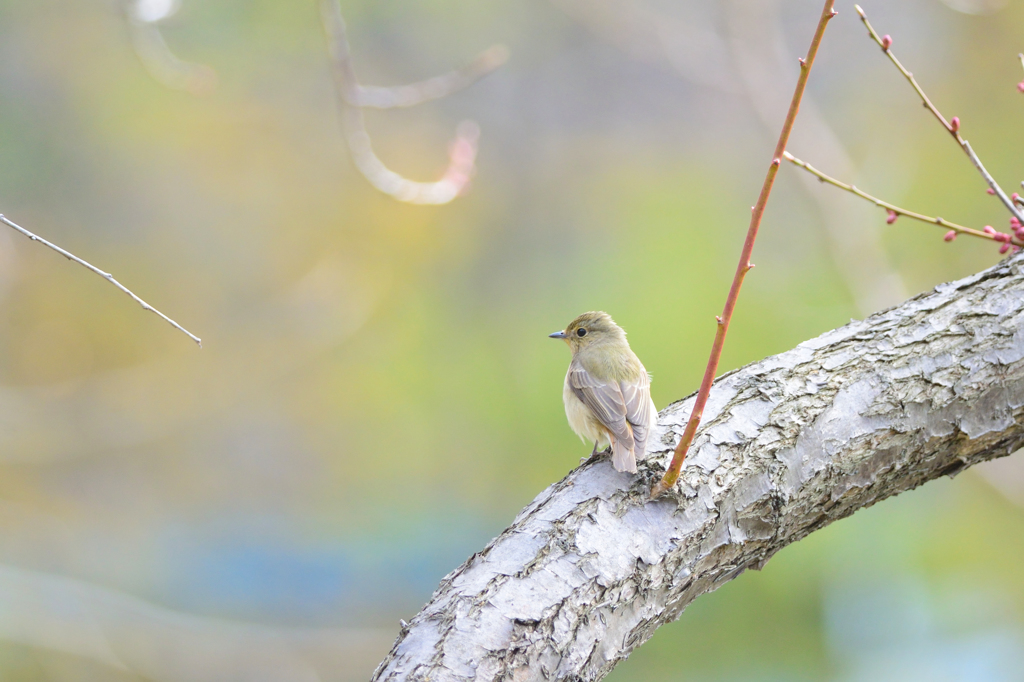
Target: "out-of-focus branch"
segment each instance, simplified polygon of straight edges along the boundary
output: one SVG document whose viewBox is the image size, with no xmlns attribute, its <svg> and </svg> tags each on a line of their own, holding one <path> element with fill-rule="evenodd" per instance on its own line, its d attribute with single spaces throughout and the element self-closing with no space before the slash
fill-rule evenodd
<svg viewBox="0 0 1024 682">
<path fill-rule="evenodd" d="M 55 251 L 70 260 L 81 265 L 89 270 L 105 279 L 138 303 L 146 310 L 152 312 L 171 325 L 186 335 L 202 347 L 201 339 L 155 308 L 150 305 L 115 279 L 112 275 L 94 266 L 71 253 L 16 224 L 0 214 L 0 221 L 32 240 L 40 243 Z"/>
<path fill-rule="evenodd" d="M 998 232 L 989 227 L 990 232 L 967 227 L 956 224 L 939 217 L 933 217 L 907 210 L 868 194 L 853 185 L 842 182 L 831 177 L 792 155 L 788 151 L 783 154 L 785 159 L 815 176 L 821 181 L 842 189 L 885 209 L 891 214 L 908 217 L 912 219 L 942 227 L 954 233 L 961 233 L 1005 244 L 1011 244 L 1017 247 L 1024 246 L 1024 241 L 1005 233 Z M 890 216 L 892 221 L 896 220 Z"/>
<path fill-rule="evenodd" d="M 1019 222 L 1024 223 L 1024 213 L 1003 190 L 987 170 L 968 142 L 960 134 L 960 121 L 956 116 L 948 121 L 931 101 L 911 73 L 904 67 L 891 50 L 892 40 L 888 35 L 880 37 L 869 22 L 863 10 L 859 5 L 854 5 L 870 36 L 874 40 L 912 86 L 926 107 L 952 136 L 963 150 L 989 186 L 1011 213 Z"/>
<path fill-rule="evenodd" d="M 451 148 L 448 168 L 439 181 L 426 183 L 409 180 L 386 167 L 373 150 L 365 125 L 362 109 L 366 107 L 381 108 L 407 107 L 446 96 L 469 85 L 504 63 L 508 57 L 507 49 L 502 46 L 494 46 L 483 52 L 463 68 L 413 84 L 394 87 L 367 87 L 360 84 L 354 70 L 344 19 L 337 0 L 321 0 L 321 15 L 329 43 L 333 75 L 347 144 L 358 169 L 376 189 L 403 202 L 417 204 L 446 204 L 465 190 L 474 172 L 479 134 L 479 128 L 473 121 L 465 121 L 458 126 Z"/>
<path fill-rule="evenodd" d="M 213 90 L 217 83 L 216 72 L 209 66 L 185 61 L 176 56 L 167 44 L 158 25 L 163 20 L 173 15 L 179 8 L 179 0 L 127 0 L 123 6 L 133 46 L 142 64 L 154 79 L 166 87 L 196 94 L 204 94 Z"/>
<path fill-rule="evenodd" d="M 778 141 L 757 202 L 753 208 L 751 220 L 731 287 L 721 316 L 717 318 L 718 326 L 709 361 L 685 431 L 676 448 L 671 462 L 663 477 L 652 489 L 651 497 L 656 498 L 671 489 L 676 483 L 685 457 L 698 427 L 714 381 L 729 325 L 745 275 L 753 266 L 750 259 L 757 234 L 786 146 L 796 118 L 811 69 L 828 23 L 836 14 L 833 8 L 835 0 L 826 0 L 806 56 L 800 59 L 800 73 Z"/>
<path fill-rule="evenodd" d="M 0 641 L 73 655 L 156 682 L 223 682 L 227 680 L 273 680 L 277 682 L 318 682 L 325 679 L 351 681 L 365 678 L 365 672 L 388 647 L 389 631 L 365 628 L 282 628 L 216 619 L 172 610 L 89 582 L 0 564 Z"/>
<path fill-rule="evenodd" d="M 410 107 L 445 97 L 467 87 L 507 62 L 509 55 L 508 49 L 503 45 L 494 45 L 479 54 L 469 63 L 458 69 L 411 84 L 385 87 L 360 85 L 351 73 L 353 85 L 343 92 L 347 102 L 354 107 L 385 109 Z M 349 59 L 349 71 L 352 64 Z"/>
</svg>

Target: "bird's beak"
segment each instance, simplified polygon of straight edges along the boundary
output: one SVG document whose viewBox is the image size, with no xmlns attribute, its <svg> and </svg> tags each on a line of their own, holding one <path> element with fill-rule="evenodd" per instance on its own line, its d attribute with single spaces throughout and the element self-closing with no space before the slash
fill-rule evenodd
<svg viewBox="0 0 1024 682">
<path fill-rule="evenodd" d="M 549 338 L 562 339 L 566 339 L 567 337 L 566 333 L 564 331 L 559 331 L 549 334 Z"/>
</svg>

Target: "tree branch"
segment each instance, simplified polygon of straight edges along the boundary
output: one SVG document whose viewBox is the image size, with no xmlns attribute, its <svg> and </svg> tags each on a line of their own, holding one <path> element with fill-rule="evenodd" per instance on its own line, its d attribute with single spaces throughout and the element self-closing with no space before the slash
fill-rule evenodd
<svg viewBox="0 0 1024 682">
<path fill-rule="evenodd" d="M 659 501 L 649 501 L 646 490 L 661 474 L 695 401 L 693 396 L 663 409 L 638 476 L 616 473 L 607 460 L 589 461 L 540 494 L 499 537 L 444 579 L 428 604 L 403 630 L 374 675 L 374 681 L 555 680 L 598 681 L 663 624 L 677 619 L 690 602 L 750 569 L 760 569 L 779 549 L 857 510 L 941 476 L 953 475 L 978 462 L 1009 454 L 1024 445 L 1024 258 L 1021 254 L 972 277 L 941 286 L 902 305 L 834 330 L 785 352 L 727 374 L 716 381 L 704 428 L 696 439 L 680 485 Z"/>
<path fill-rule="evenodd" d="M 104 271 L 79 258 L 73 254 L 21 227 L 0 214 L 0 221 L 32 240 L 40 243 L 55 251 L 70 260 L 84 267 L 105 279 L 142 306 L 146 310 L 152 312 L 171 325 L 189 337 L 202 348 L 202 343 L 200 338 L 194 335 L 169 317 L 147 303 L 115 279 L 111 274 Z"/>
</svg>

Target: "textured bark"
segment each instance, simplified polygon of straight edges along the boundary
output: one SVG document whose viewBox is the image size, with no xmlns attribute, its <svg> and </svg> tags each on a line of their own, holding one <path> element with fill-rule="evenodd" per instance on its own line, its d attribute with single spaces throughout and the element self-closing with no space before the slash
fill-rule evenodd
<svg viewBox="0 0 1024 682">
<path fill-rule="evenodd" d="M 717 380 L 700 430 L 675 491 L 652 503 L 647 492 L 662 473 L 689 414 L 693 396 L 664 408 L 638 475 L 616 473 L 607 460 L 589 461 L 540 494 L 496 539 L 444 579 L 428 604 L 401 632 L 393 648 L 374 674 L 374 680 L 599 680 L 661 625 L 676 619 L 693 599 L 764 563 L 779 549 L 857 510 L 941 476 L 953 475 L 977 462 L 1013 453 L 1024 441 L 1024 253 L 982 273 L 940 287 L 892 309 L 832 331 L 787 351 L 728 374 Z"/>
</svg>

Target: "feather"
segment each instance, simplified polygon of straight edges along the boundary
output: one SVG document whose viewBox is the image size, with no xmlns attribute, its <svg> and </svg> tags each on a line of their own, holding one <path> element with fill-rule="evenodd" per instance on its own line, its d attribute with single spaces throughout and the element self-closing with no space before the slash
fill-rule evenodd
<svg viewBox="0 0 1024 682">
<path fill-rule="evenodd" d="M 573 359 L 566 377 L 567 388 L 591 411 L 593 417 L 608 430 L 611 436 L 613 465 L 617 471 L 636 472 L 636 458 L 644 455 L 655 412 L 650 396 L 650 377 L 642 370 L 636 380 L 619 381 L 612 379 L 601 379 L 589 372 L 578 356 Z"/>
</svg>

